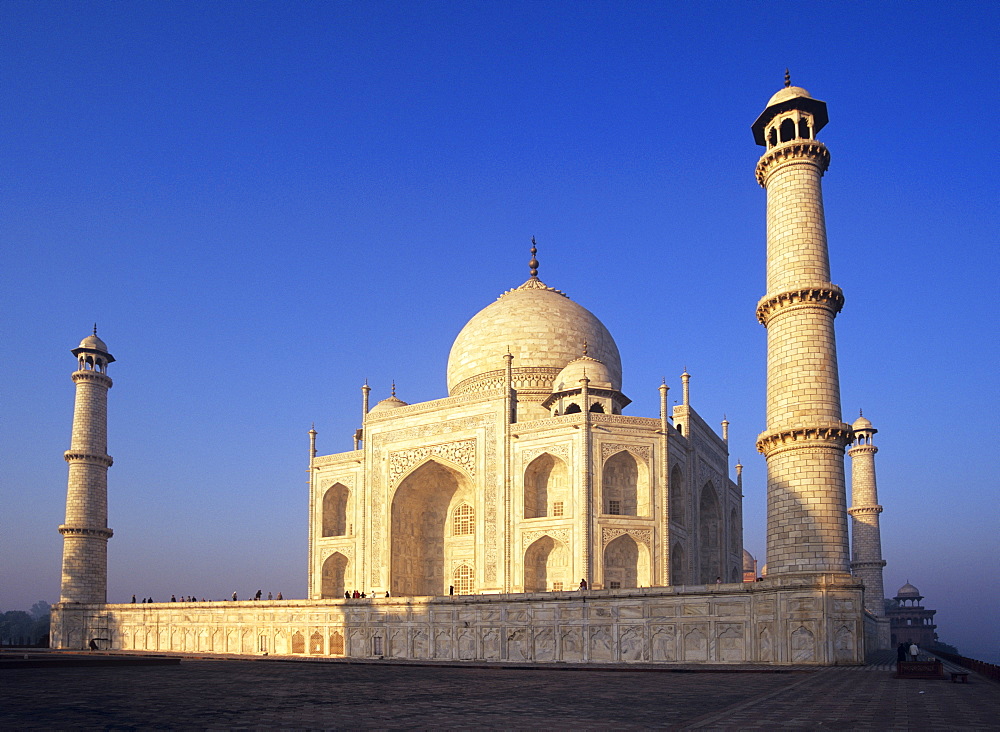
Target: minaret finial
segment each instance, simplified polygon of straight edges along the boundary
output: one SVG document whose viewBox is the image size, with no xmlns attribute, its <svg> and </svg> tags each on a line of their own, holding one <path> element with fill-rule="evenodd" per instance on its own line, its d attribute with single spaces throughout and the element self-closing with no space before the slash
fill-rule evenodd
<svg viewBox="0 0 1000 732">
<path fill-rule="evenodd" d="M 586 357 L 588 356 L 588 341 L 585 339 L 583 342 L 583 356 Z"/>
<path fill-rule="evenodd" d="M 784 85 L 786 88 L 791 86 L 791 82 L 789 69 L 786 66 L 784 81 Z"/>
<path fill-rule="evenodd" d="M 859 417 L 863 417 L 863 410 L 861 409 L 859 409 Z"/>
<path fill-rule="evenodd" d="M 396 387 L 394 379 L 391 384 L 391 396 L 394 397 L 396 396 Z"/>
<path fill-rule="evenodd" d="M 96 336 L 97 334 L 97 324 L 95 321 L 93 328 L 93 335 Z"/>
<path fill-rule="evenodd" d="M 530 250 L 532 257 L 529 263 L 530 273 L 532 279 L 537 279 L 539 262 L 536 257 L 537 252 L 536 241 L 533 235 L 531 240 L 532 246 Z"/>
</svg>

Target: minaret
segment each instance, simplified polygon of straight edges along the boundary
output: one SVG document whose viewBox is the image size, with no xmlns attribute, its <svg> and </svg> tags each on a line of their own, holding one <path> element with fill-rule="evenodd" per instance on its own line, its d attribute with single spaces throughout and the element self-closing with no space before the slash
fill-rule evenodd
<svg viewBox="0 0 1000 732">
<path fill-rule="evenodd" d="M 875 468 L 875 455 L 879 449 L 873 444 L 872 437 L 877 431 L 862 414 L 852 425 L 855 438 L 854 445 L 848 449 L 852 467 L 852 506 L 848 512 L 852 518 L 852 560 L 850 565 L 853 574 L 863 582 L 865 587 L 865 608 L 877 618 L 885 618 L 884 600 L 883 569 L 887 562 L 882 558 L 879 516 L 883 509 L 878 503 Z M 882 647 L 889 647 L 889 638 L 886 634 Z"/>
<path fill-rule="evenodd" d="M 767 190 L 767 293 L 758 304 L 757 317 L 767 329 L 768 346 L 767 369 L 766 430 L 759 436 L 757 446 L 767 459 L 768 481 L 767 565 L 770 577 L 793 573 L 848 573 L 848 542 L 843 448 L 851 441 L 851 427 L 842 422 L 833 320 L 845 301 L 839 287 L 831 283 L 820 179 L 830 163 L 827 148 L 814 137 L 828 122 L 826 103 L 812 98 L 805 89 L 791 85 L 786 71 L 785 87 L 774 94 L 752 128 L 756 143 L 767 147 L 756 168 L 757 181 Z"/>
<path fill-rule="evenodd" d="M 64 539 L 60 603 L 105 603 L 107 584 L 107 542 L 113 533 L 107 526 L 107 471 L 113 460 L 107 453 L 107 394 L 113 382 L 106 374 L 108 364 L 115 360 L 108 351 L 105 343 L 97 337 L 95 324 L 93 335 L 86 337 L 72 352 L 78 359 L 78 370 L 71 375 L 76 387 L 75 407 L 70 449 L 64 455 L 69 465 L 66 516 L 65 523 L 58 528 Z"/>
</svg>

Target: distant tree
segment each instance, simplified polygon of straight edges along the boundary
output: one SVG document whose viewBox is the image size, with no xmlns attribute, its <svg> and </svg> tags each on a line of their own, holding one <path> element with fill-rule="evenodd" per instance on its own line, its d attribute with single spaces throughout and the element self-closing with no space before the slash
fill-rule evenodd
<svg viewBox="0 0 1000 732">
<path fill-rule="evenodd" d="M 938 640 L 927 646 L 927 650 L 932 651 L 938 650 L 943 652 L 957 655 L 961 655 L 956 647 Z"/>
<path fill-rule="evenodd" d="M 33 605 L 30 612 L 18 610 L 5 612 L 0 615 L 0 645 L 15 646 L 22 646 L 47 645 L 50 626 L 50 605 L 46 602 L 40 600 Z"/>
</svg>

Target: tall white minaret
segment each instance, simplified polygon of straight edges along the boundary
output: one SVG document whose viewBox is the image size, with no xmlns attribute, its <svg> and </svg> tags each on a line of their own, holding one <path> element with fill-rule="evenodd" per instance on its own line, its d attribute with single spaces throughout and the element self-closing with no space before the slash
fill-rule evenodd
<svg viewBox="0 0 1000 732">
<path fill-rule="evenodd" d="M 774 94 L 752 128 L 756 143 L 767 148 L 756 166 L 757 181 L 767 190 L 767 292 L 758 304 L 757 317 L 767 329 L 768 348 L 767 371 L 766 428 L 756 444 L 767 460 L 768 479 L 767 562 L 769 577 L 791 574 L 849 573 L 844 449 L 851 440 L 851 427 L 842 422 L 834 321 L 844 302 L 841 290 L 831 282 L 821 185 L 830 157 L 826 147 L 814 138 L 828 121 L 826 103 L 812 98 L 805 89 L 791 85 L 786 71 L 785 87 Z"/>
<path fill-rule="evenodd" d="M 107 541 L 114 534 L 107 526 L 107 471 L 113 460 L 107 453 L 107 394 L 113 383 L 106 373 L 108 364 L 115 360 L 108 351 L 105 343 L 96 336 L 96 324 L 93 334 L 85 338 L 72 352 L 77 357 L 78 368 L 71 376 L 77 387 L 70 449 L 63 455 L 69 466 L 65 523 L 58 528 L 64 539 L 60 603 L 106 603 L 107 585 Z"/>
<path fill-rule="evenodd" d="M 873 444 L 873 436 L 877 431 L 868 419 L 861 415 L 853 424 L 855 443 L 848 450 L 852 466 L 852 505 L 848 512 L 852 518 L 852 560 L 850 565 L 853 574 L 863 582 L 865 588 L 864 603 L 867 611 L 882 622 L 879 627 L 879 646 L 887 649 L 890 645 L 889 625 L 885 618 L 883 572 L 886 562 L 882 557 L 879 517 L 883 509 L 878 503 L 875 466 L 875 455 L 879 449 Z"/>
</svg>

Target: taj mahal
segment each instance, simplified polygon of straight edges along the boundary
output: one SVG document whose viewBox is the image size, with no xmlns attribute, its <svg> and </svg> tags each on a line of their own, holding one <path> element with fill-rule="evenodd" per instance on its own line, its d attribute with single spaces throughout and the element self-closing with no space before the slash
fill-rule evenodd
<svg viewBox="0 0 1000 732">
<path fill-rule="evenodd" d="M 527 279 L 474 314 L 454 340 L 447 363 L 447 397 L 409 405 L 394 394 L 371 406 L 367 384 L 361 388 L 360 422 L 351 451 L 318 455 L 315 429 L 310 431 L 309 480 L 308 598 L 273 601 L 107 604 L 107 477 L 108 367 L 115 360 L 95 331 L 74 348 L 76 397 L 69 463 L 61 599 L 53 609 L 52 646 L 83 649 L 93 641 L 121 650 L 518 662 L 860 664 L 868 651 L 889 646 L 884 603 L 872 423 L 862 417 L 852 425 L 842 420 L 834 325 L 845 296 L 831 280 L 821 186 L 831 155 L 816 135 L 828 123 L 827 107 L 787 79 L 751 127 L 755 142 L 764 148 L 755 176 L 767 194 L 767 263 L 765 292 L 755 311 L 767 334 L 766 424 L 756 444 L 767 463 L 767 577 L 744 583 L 741 465 L 730 468 L 727 421 L 716 430 L 692 406 L 689 373 L 681 375 L 681 399 L 668 411 L 668 386 L 661 383 L 658 415 L 628 415 L 630 400 L 622 391 L 623 360 L 613 337 L 597 316 L 539 277 L 538 251 L 533 239 Z M 848 508 L 844 450 L 852 461 L 852 505 Z M 367 591 L 364 600 L 344 598 L 356 587 Z"/>
</svg>

